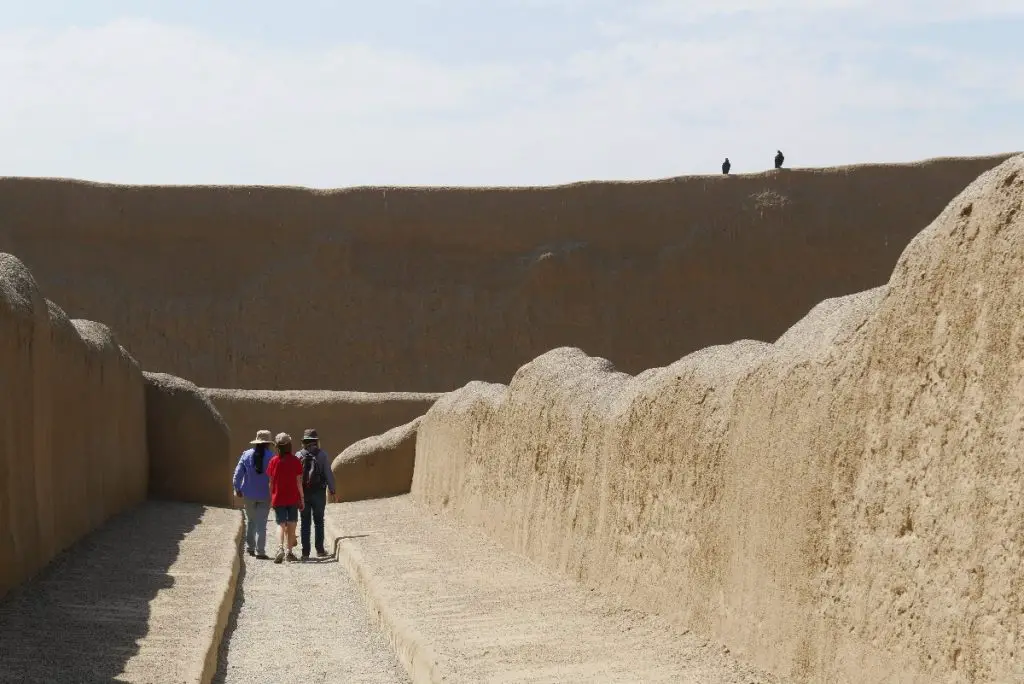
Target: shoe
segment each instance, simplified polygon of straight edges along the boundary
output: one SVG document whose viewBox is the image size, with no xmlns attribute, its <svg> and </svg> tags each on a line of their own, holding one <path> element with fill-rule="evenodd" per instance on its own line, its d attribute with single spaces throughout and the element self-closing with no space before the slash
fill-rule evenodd
<svg viewBox="0 0 1024 684">
<path fill-rule="evenodd" d="M 316 553 L 319 558 L 324 558 L 328 556 L 329 555 L 325 550 L 321 549 L 316 551 Z"/>
<path fill-rule="evenodd" d="M 269 559 L 269 555 L 268 557 L 265 553 L 257 553 L 255 557 L 257 559 L 261 560 L 265 560 Z"/>
<path fill-rule="evenodd" d="M 252 549 L 248 549 L 247 548 L 246 553 L 251 557 L 255 556 L 255 551 Z"/>
<path fill-rule="evenodd" d="M 283 562 L 285 557 L 285 553 L 283 549 L 278 551 L 278 552 L 274 560 L 275 564 L 279 564 Z"/>
<path fill-rule="evenodd" d="M 295 556 L 293 552 L 289 551 L 286 557 L 289 563 L 290 562 L 297 562 L 298 560 L 299 559 Z"/>
<path fill-rule="evenodd" d="M 305 562 L 309 560 L 309 554 L 302 554 L 301 559 L 304 563 Z"/>
</svg>

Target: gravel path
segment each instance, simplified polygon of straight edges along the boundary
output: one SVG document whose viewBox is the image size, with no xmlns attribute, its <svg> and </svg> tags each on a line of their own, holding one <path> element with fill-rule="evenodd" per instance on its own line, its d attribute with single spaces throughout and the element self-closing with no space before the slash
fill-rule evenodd
<svg viewBox="0 0 1024 684">
<path fill-rule="evenodd" d="M 228 625 L 214 682 L 237 683 L 312 684 L 318 682 L 343 682 L 347 684 L 396 684 L 409 682 L 409 678 L 394 656 L 393 650 L 373 624 L 365 604 L 354 588 L 347 574 L 334 557 L 275 565 L 272 560 L 259 560 L 244 554 L 234 610 Z M 268 524 L 267 553 L 272 556 L 276 550 L 276 527 L 271 520 Z"/>
<path fill-rule="evenodd" d="M 164 684 L 199 681 L 214 639 L 221 607 L 227 608 L 239 525 L 237 511 L 170 502 L 148 502 L 109 521 L 56 558 L 39 576 L 16 589 L 0 603 L 0 682 L 129 682 Z"/>
<path fill-rule="evenodd" d="M 358 572 L 404 643 L 402 652 L 422 654 L 418 666 L 431 661 L 436 672 L 452 683 L 503 682 L 657 682 L 715 684 L 764 684 L 781 681 L 735 658 L 720 645 L 679 628 L 661 618 L 626 608 L 613 599 L 557 576 L 496 544 L 475 528 L 433 515 L 406 497 L 328 505 L 328 523 L 342 538 L 338 545 L 344 560 Z"/>
</svg>

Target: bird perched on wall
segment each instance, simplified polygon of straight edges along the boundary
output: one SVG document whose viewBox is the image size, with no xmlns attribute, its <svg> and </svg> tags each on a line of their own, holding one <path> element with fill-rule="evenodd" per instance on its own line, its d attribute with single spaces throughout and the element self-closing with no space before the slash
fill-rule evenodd
<svg viewBox="0 0 1024 684">
<path fill-rule="evenodd" d="M 775 165 L 775 169 L 781 169 L 784 161 L 784 156 L 780 149 L 778 150 L 776 155 L 774 159 Z"/>
<path fill-rule="evenodd" d="M 726 157 L 722 165 L 722 172 L 724 175 L 728 175 L 730 170 L 731 166 L 730 160 Z"/>
</svg>

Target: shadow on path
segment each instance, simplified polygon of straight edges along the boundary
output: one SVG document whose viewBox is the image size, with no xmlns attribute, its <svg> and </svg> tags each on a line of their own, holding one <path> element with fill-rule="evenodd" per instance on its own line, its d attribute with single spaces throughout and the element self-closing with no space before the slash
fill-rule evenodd
<svg viewBox="0 0 1024 684">
<path fill-rule="evenodd" d="M 139 652 L 139 643 L 148 633 L 151 602 L 160 590 L 173 586 L 175 580 L 166 573 L 178 556 L 179 544 L 200 521 L 204 508 L 198 505 L 151 501 L 119 515 L 56 557 L 39 575 L 11 592 L 0 603 L 0 682 L 108 682 L 116 680 L 129 660 Z"/>
</svg>

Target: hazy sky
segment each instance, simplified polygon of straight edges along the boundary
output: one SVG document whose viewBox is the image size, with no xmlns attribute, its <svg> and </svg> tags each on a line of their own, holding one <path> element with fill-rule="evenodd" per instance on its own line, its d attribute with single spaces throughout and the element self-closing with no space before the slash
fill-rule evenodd
<svg viewBox="0 0 1024 684">
<path fill-rule="evenodd" d="M 60 176 L 133 183 L 262 183 L 323 187 L 370 184 L 468 185 L 557 183 L 594 179 L 631 179 L 717 172 L 724 155 L 731 157 L 734 173 L 763 170 L 782 147 L 789 166 L 813 166 L 1024 150 L 1024 0 L 400 0 L 161 0 L 0 0 L 0 175 Z"/>
</svg>

